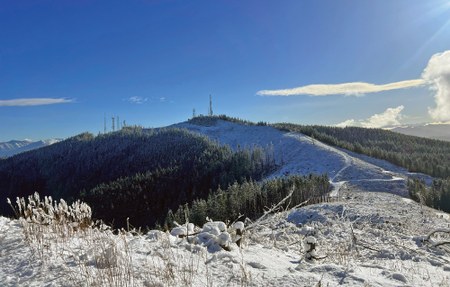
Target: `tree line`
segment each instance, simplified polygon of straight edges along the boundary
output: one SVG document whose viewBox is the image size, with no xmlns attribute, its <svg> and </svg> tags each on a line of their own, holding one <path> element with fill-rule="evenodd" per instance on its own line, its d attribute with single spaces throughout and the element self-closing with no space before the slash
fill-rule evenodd
<svg viewBox="0 0 450 287">
<path fill-rule="evenodd" d="M 450 178 L 446 179 L 436 179 L 432 182 L 431 186 L 427 186 L 423 180 L 415 179 L 410 179 L 408 182 L 408 190 L 411 198 L 418 202 L 422 203 L 428 206 L 450 213 Z"/>
<path fill-rule="evenodd" d="M 218 120 L 221 120 L 239 124 L 243 125 L 258 126 L 267 126 L 268 122 L 260 121 L 256 123 L 246 120 L 234 117 L 232 117 L 225 115 L 220 115 L 208 116 L 200 115 L 192 118 L 188 120 L 188 123 L 195 124 L 193 125 L 207 126 L 211 126 L 216 124 Z"/>
<path fill-rule="evenodd" d="M 205 198 L 200 198 L 195 200 L 191 203 L 180 205 L 173 213 L 170 209 L 165 222 L 165 227 L 169 229 L 174 221 L 181 223 L 188 221 L 200 226 L 206 221 L 206 217 L 216 220 L 225 221 L 223 222 L 246 218 L 253 219 L 259 218 L 264 212 L 268 208 L 280 202 L 292 192 L 291 197 L 282 204 L 281 208 L 286 209 L 297 205 L 309 199 L 316 199 L 320 201 L 328 196 L 330 189 L 329 178 L 325 175 L 311 175 L 307 176 L 292 176 L 272 179 L 261 182 L 257 182 L 253 180 L 246 180 L 241 183 L 236 182 L 224 189 L 220 188 L 210 194 Z"/>
</svg>

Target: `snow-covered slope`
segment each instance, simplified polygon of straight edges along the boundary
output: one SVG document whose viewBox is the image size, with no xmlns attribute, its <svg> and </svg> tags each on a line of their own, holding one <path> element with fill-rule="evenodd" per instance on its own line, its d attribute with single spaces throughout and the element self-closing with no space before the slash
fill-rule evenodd
<svg viewBox="0 0 450 287">
<path fill-rule="evenodd" d="M 13 154 L 15 150 L 21 149 L 22 148 L 30 144 L 33 141 L 27 140 L 20 141 L 18 140 L 10 140 L 12 141 L 4 142 L 0 143 L 0 157 L 4 156 L 8 156 L 9 154 Z"/>
<path fill-rule="evenodd" d="M 284 132 L 268 126 L 260 126 L 244 125 L 221 120 L 217 120 L 216 124 L 212 126 L 203 126 L 191 124 L 186 122 L 175 125 L 175 126 L 203 134 L 223 144 L 230 145 L 233 149 L 256 146 L 269 147 L 273 150 L 279 169 L 271 177 L 293 174 L 306 175 L 312 173 L 320 174 L 327 173 L 333 184 L 337 187 L 346 182 L 365 189 L 375 191 L 386 191 L 407 196 L 405 179 L 412 175 L 431 181 L 430 177 L 420 174 L 411 174 L 405 169 L 396 166 L 387 162 L 360 155 L 324 144 L 300 133 Z"/>
<path fill-rule="evenodd" d="M 59 236 L 49 233 L 42 234 L 29 244 L 26 238 L 33 238 L 29 233 L 25 233 L 19 221 L 0 218 L 0 286 L 338 286 L 450 286 L 450 245 L 433 246 L 439 241 L 450 240 L 450 234 L 443 233 L 426 241 L 426 235 L 438 229 L 450 231 L 449 215 L 420 205 L 410 200 L 392 194 L 367 192 L 350 189 L 344 183 L 340 197 L 334 202 L 318 204 L 283 212 L 277 213 L 244 232 L 241 249 L 234 243 L 229 244 L 231 251 L 208 249 L 206 239 L 214 237 L 204 233 L 194 234 L 187 240 L 159 231 L 151 231 L 144 235 L 133 236 L 129 234 L 115 235 L 109 231 L 92 230 Z M 319 259 L 306 260 L 307 242 L 316 242 L 315 256 Z"/>
<path fill-rule="evenodd" d="M 43 140 L 37 141 L 25 140 L 21 141 L 15 140 L 0 143 L 0 158 L 13 156 L 13 155 L 42 147 L 56 143 L 62 140 L 58 139 L 50 139 L 48 140 Z"/>
</svg>

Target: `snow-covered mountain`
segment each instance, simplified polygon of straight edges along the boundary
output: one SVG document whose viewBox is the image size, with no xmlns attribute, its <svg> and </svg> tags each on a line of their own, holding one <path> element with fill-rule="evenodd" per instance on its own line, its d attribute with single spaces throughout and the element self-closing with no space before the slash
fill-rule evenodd
<svg viewBox="0 0 450 287">
<path fill-rule="evenodd" d="M 404 134 L 435 139 L 450 141 L 450 124 L 422 124 L 420 125 L 403 126 L 394 128 L 393 127 L 392 131 Z"/>
<path fill-rule="evenodd" d="M 226 231 L 222 222 L 210 223 L 202 227 L 193 227 L 186 223 L 172 233 L 153 230 L 145 234 L 134 235 L 124 232 L 118 235 L 109 230 L 90 228 L 82 232 L 69 232 L 71 226 L 51 228 L 51 225 L 31 228 L 29 222 L 0 218 L 0 281 L 2 286 L 336 286 L 450 286 L 450 215 L 421 205 L 407 198 L 405 180 L 411 173 L 390 163 L 329 146 L 302 134 L 282 131 L 266 126 L 245 125 L 218 120 L 213 126 L 199 126 L 187 122 L 175 125 L 207 136 L 233 148 L 261 146 L 273 151 L 278 167 L 269 177 L 275 177 L 292 174 L 327 173 L 335 187 L 332 200 L 328 202 L 279 211 L 252 222 L 246 222 L 240 248 L 235 242 L 240 236 L 233 224 L 229 224 Z M 413 174 L 430 180 L 429 176 Z M 225 245 L 226 250 L 217 245 Z"/>
<path fill-rule="evenodd" d="M 13 156 L 13 155 L 24 152 L 39 148 L 53 144 L 58 142 L 62 140 L 60 139 L 50 139 L 46 140 L 35 141 L 27 140 L 13 140 L 6 142 L 1 142 L 0 145 L 0 158 Z"/>
</svg>

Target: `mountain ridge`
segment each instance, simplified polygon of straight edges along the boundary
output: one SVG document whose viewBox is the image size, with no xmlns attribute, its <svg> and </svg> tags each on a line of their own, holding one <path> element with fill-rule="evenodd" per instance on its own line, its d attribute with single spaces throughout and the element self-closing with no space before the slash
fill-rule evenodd
<svg viewBox="0 0 450 287">
<path fill-rule="evenodd" d="M 450 124 L 416 124 L 418 125 L 401 126 L 390 129 L 392 131 L 407 135 L 417 136 L 422 137 L 447 141 L 450 141 Z"/>
<path fill-rule="evenodd" d="M 34 141 L 26 139 L 24 140 L 12 140 L 5 142 L 0 142 L 0 158 L 4 158 L 13 156 L 17 154 L 36 149 L 50 145 L 61 141 L 63 139 L 54 138 L 56 139 L 51 139 Z"/>
</svg>

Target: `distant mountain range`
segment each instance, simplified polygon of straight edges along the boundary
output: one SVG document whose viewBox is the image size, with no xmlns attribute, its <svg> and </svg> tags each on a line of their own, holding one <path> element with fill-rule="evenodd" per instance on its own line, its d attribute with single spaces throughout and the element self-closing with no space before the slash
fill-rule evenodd
<svg viewBox="0 0 450 287">
<path fill-rule="evenodd" d="M 420 124 L 422 125 L 417 125 L 397 127 L 392 129 L 392 131 L 404 134 L 435 139 L 450 141 L 450 124 Z"/>
<path fill-rule="evenodd" d="M 0 158 L 3 158 L 12 156 L 16 154 L 32 150 L 59 142 L 62 139 L 50 139 L 48 140 L 33 141 L 29 140 L 13 140 L 6 142 L 0 142 Z"/>
</svg>

